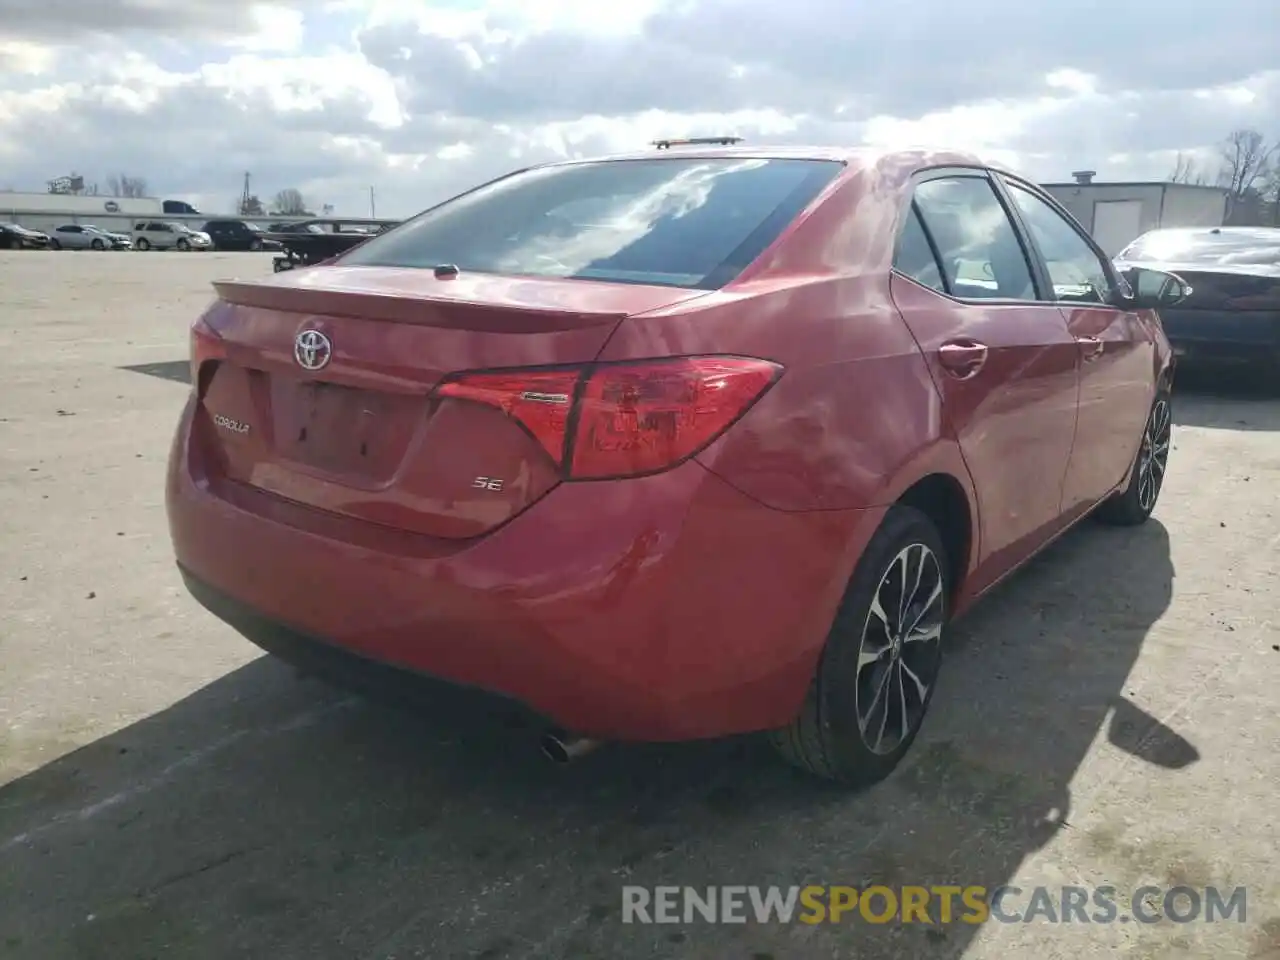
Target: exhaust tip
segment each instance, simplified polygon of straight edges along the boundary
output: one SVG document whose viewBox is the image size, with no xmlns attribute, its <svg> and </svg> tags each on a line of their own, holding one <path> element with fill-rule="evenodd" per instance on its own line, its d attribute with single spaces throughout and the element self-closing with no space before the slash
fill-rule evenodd
<svg viewBox="0 0 1280 960">
<path fill-rule="evenodd" d="M 600 742 L 589 738 L 567 737 L 554 732 L 550 732 L 543 735 L 540 741 L 540 749 L 544 756 L 554 763 L 560 765 L 567 764 L 600 746 Z"/>
<path fill-rule="evenodd" d="M 546 734 L 541 739 L 540 745 L 543 755 L 553 762 L 559 764 L 569 763 L 570 758 L 564 744 L 559 737 L 553 734 Z"/>
</svg>

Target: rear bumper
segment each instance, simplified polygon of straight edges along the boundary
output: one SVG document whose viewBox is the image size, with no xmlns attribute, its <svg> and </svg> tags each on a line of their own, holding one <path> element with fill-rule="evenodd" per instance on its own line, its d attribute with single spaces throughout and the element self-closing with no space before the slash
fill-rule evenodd
<svg viewBox="0 0 1280 960">
<path fill-rule="evenodd" d="M 188 441 L 190 404 L 175 435 L 167 484 L 167 507 L 175 555 L 194 593 L 213 611 L 262 647 L 279 650 L 279 637 L 337 648 L 357 657 L 510 697 L 572 733 L 609 739 L 661 741 L 712 737 L 781 726 L 798 711 L 850 570 L 884 514 L 881 509 L 784 514 L 749 499 L 692 460 L 665 474 L 622 482 L 562 484 L 504 527 L 473 541 L 442 541 L 324 515 L 246 488 L 212 481 Z"/>
</svg>

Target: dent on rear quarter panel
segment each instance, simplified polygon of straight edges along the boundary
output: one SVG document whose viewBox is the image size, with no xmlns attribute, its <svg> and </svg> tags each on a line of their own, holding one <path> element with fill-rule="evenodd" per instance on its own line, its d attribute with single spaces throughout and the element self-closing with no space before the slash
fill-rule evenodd
<svg viewBox="0 0 1280 960">
<path fill-rule="evenodd" d="M 972 492 L 957 446 L 947 435 L 939 397 L 923 357 L 889 295 L 889 279 L 898 223 L 916 170 L 940 164 L 974 164 L 974 158 L 952 153 L 909 151 L 889 153 L 862 169 L 855 166 L 735 282 L 704 299 L 623 321 L 601 354 L 603 360 L 706 353 L 734 353 L 777 361 L 786 367 L 781 379 L 745 416 L 696 459 L 747 495 L 768 506 L 790 511 L 857 509 L 891 503 L 919 478 L 934 472 L 950 473 Z"/>
<path fill-rule="evenodd" d="M 689 309 L 678 316 L 634 318 L 623 323 L 607 347 L 604 360 L 669 354 L 734 353 L 774 360 L 786 368 L 780 379 L 725 435 L 697 456 L 700 462 L 747 495 L 768 506 L 787 511 L 857 509 L 892 502 L 913 466 L 943 437 L 940 402 L 923 358 L 888 297 L 887 277 L 844 278 L 782 282 L 738 302 L 708 301 L 703 309 Z"/>
</svg>

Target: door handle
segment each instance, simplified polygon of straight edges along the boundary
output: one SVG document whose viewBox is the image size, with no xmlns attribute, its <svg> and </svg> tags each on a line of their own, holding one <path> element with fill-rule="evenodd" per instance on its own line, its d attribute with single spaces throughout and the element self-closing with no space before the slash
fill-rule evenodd
<svg viewBox="0 0 1280 960">
<path fill-rule="evenodd" d="M 989 351 L 986 345 L 970 339 L 959 339 L 943 343 L 939 349 L 939 362 L 947 372 L 960 379 L 966 379 L 977 374 L 985 364 Z"/>
<path fill-rule="evenodd" d="M 1076 337 L 1078 345 L 1079 344 L 1083 354 L 1083 358 L 1086 362 L 1094 360 L 1098 358 L 1103 354 L 1105 347 L 1104 342 L 1098 338 L 1087 336 Z"/>
</svg>

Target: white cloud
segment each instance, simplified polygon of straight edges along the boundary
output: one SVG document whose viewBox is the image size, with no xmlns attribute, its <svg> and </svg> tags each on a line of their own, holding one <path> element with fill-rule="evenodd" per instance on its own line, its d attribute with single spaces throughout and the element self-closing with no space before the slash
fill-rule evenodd
<svg viewBox="0 0 1280 960">
<path fill-rule="evenodd" d="M 255 28 L 251 33 L 233 39 L 233 44 L 245 50 L 259 52 L 295 53 L 304 42 L 305 18 L 302 10 L 266 4 L 262 4 L 252 8 L 250 13 Z"/>
<path fill-rule="evenodd" d="M 225 209 L 238 193 L 245 169 L 263 195 L 296 186 L 313 202 L 364 214 L 372 185 L 380 215 L 407 215 L 458 190 L 529 161 L 635 149 L 658 137 L 733 132 L 757 141 L 943 145 L 974 151 L 1047 180 L 1087 166 L 1106 178 L 1161 177 L 1180 153 L 1214 163 L 1217 143 L 1234 127 L 1255 127 L 1272 140 L 1280 138 L 1280 76 L 1274 54 L 1280 11 L 1273 0 L 1223 0 L 1207 20 L 1193 7 L 1166 7 L 1155 30 L 1148 13 L 1111 4 L 1095 16 L 1081 7 L 972 0 L 962 18 L 940 0 L 902 8 L 821 0 L 641 0 L 615 7 L 588 0 L 451 0 L 429 4 L 414 0 L 119 0 L 109 5 L 66 0 L 0 0 L 0 156 L 4 185 L 27 190 L 73 170 L 101 183 L 120 171 L 146 177 L 153 191 Z"/>
</svg>

